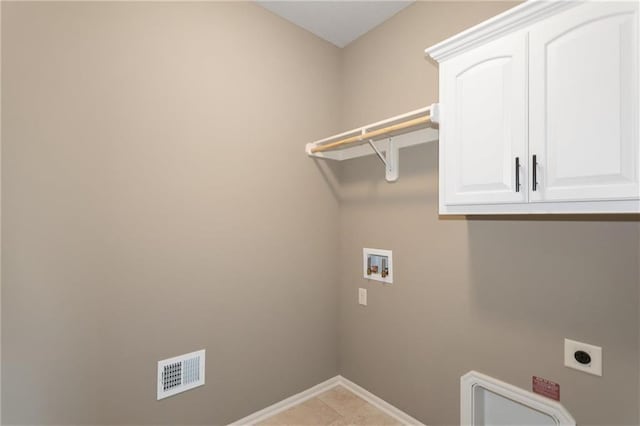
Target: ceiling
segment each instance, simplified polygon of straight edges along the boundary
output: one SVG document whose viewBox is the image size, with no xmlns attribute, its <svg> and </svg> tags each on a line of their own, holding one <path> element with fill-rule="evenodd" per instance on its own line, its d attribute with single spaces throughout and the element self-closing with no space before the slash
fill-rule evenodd
<svg viewBox="0 0 640 426">
<path fill-rule="evenodd" d="M 317 1 L 311 0 L 285 1 L 255 0 L 258 4 L 287 20 L 340 47 L 345 46 L 411 4 L 414 0 L 407 0 L 380 1 L 376 0 L 364 1 L 339 1 L 335 0 Z"/>
</svg>

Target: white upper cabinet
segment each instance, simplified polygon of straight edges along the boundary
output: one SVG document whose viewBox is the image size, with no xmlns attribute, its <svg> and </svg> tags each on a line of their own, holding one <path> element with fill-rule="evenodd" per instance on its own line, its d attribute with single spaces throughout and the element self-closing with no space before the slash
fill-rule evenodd
<svg viewBox="0 0 640 426">
<path fill-rule="evenodd" d="M 447 126 L 441 129 L 449 142 L 440 148 L 446 150 L 445 163 L 443 167 L 446 203 L 453 204 L 512 203 L 526 201 L 526 184 L 522 179 L 522 166 L 528 157 L 527 149 L 526 34 L 498 40 L 462 54 L 442 65 L 444 97 L 456 101 L 446 105 Z"/>
<path fill-rule="evenodd" d="M 529 43 L 530 55 L 530 154 L 536 155 L 539 165 L 537 172 L 539 184 L 531 196 L 531 201 L 610 200 L 638 197 L 640 191 L 638 179 L 638 93 L 636 85 L 638 77 L 637 3 L 602 3 L 587 4 L 564 12 L 539 23 L 531 28 Z"/>
<path fill-rule="evenodd" d="M 638 31 L 640 19 L 639 2 L 552 2 L 530 1 L 426 50 L 440 65 L 440 214 L 551 213 L 597 213 L 640 212 L 640 109 L 638 105 L 640 82 Z"/>
</svg>

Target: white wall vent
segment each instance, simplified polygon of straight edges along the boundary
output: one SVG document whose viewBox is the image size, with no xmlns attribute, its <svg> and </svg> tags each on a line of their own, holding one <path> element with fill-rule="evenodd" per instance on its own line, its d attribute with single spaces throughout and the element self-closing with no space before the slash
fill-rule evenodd
<svg viewBox="0 0 640 426">
<path fill-rule="evenodd" d="M 163 360 L 158 362 L 158 371 L 157 400 L 165 398 L 194 388 L 205 384 L 205 350 L 198 351 L 168 359 Z"/>
</svg>

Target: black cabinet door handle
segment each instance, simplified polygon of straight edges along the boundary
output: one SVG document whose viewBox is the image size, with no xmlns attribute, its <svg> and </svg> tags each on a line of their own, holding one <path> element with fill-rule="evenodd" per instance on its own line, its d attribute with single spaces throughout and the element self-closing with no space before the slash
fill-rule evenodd
<svg viewBox="0 0 640 426">
<path fill-rule="evenodd" d="M 532 187 L 532 191 L 536 191 L 538 182 L 537 181 L 537 156 L 533 154 L 532 161 L 532 182 L 533 180 Z"/>
<path fill-rule="evenodd" d="M 515 192 L 520 192 L 520 162 L 519 157 L 515 157 Z"/>
</svg>

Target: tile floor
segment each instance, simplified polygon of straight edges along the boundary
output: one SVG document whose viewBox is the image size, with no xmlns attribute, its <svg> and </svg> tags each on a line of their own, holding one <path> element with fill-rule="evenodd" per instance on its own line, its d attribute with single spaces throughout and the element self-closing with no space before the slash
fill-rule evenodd
<svg viewBox="0 0 640 426">
<path fill-rule="evenodd" d="M 379 410 L 375 407 L 342 386 L 337 386 L 319 395 L 278 414 L 259 423 L 260 426 L 309 425 L 342 426 L 371 426 L 402 425 L 398 421 Z"/>
</svg>

